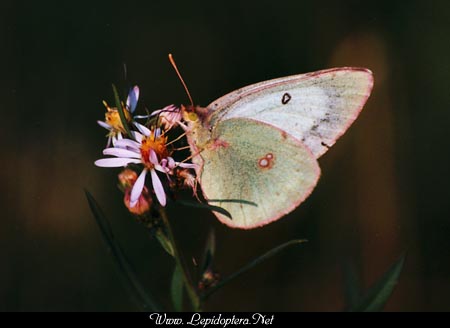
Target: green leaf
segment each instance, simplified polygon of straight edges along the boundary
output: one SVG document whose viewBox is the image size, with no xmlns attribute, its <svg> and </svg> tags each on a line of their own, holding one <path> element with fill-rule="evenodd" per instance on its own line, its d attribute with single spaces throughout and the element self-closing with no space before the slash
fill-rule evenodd
<svg viewBox="0 0 450 328">
<path fill-rule="evenodd" d="M 160 243 L 163 248 L 170 256 L 174 257 L 174 250 L 172 245 L 170 242 L 170 241 L 165 234 L 161 229 L 158 229 L 155 236 Z"/>
<path fill-rule="evenodd" d="M 216 285 L 207 290 L 202 296 L 204 300 L 218 290 L 244 273 L 248 271 L 257 265 L 261 263 L 282 251 L 290 246 L 300 244 L 308 241 L 306 240 L 291 240 L 276 247 L 243 266 L 243 267 L 234 273 L 223 279 Z"/>
<path fill-rule="evenodd" d="M 239 203 L 253 206 L 257 207 L 258 206 L 257 203 L 252 202 L 250 201 L 239 199 L 210 199 L 209 198 L 208 203 L 218 202 L 229 203 Z"/>
<path fill-rule="evenodd" d="M 215 252 L 215 236 L 214 229 L 211 229 L 209 233 L 207 238 L 205 247 L 204 249 L 202 261 L 200 267 L 200 272 L 203 274 L 207 269 L 211 267 L 213 260 Z"/>
<path fill-rule="evenodd" d="M 171 293 L 172 301 L 174 308 L 174 309 L 177 313 L 182 311 L 183 301 L 183 281 L 182 272 L 181 268 L 177 265 L 175 265 L 174 273 L 173 273 L 171 285 Z"/>
<path fill-rule="evenodd" d="M 92 195 L 85 189 L 85 194 L 91 210 L 100 229 L 103 238 L 114 260 L 126 288 L 137 305 L 144 311 L 159 311 L 160 308 L 148 292 L 146 292 L 143 286 L 140 282 L 131 265 L 128 259 L 125 255 L 117 240 L 115 238 L 108 220 Z"/>
<path fill-rule="evenodd" d="M 361 286 L 359 277 L 356 271 L 354 266 L 348 261 L 344 263 L 344 283 L 345 299 L 346 309 L 351 309 L 355 307 L 358 303 L 360 299 L 361 293 Z"/>
<path fill-rule="evenodd" d="M 114 84 L 112 84 L 113 92 L 114 94 L 115 104 L 117 108 L 121 122 L 126 132 L 128 137 L 134 140 L 134 138 L 129 128 L 125 115 L 120 99 L 118 92 Z"/>
<path fill-rule="evenodd" d="M 231 219 L 232 219 L 232 217 L 230 213 L 226 210 L 218 206 L 211 205 L 202 203 L 194 202 L 189 201 L 177 200 L 177 203 L 179 203 L 183 205 L 192 207 L 197 208 L 207 209 L 213 211 L 220 213 L 226 216 Z"/>
<path fill-rule="evenodd" d="M 367 293 L 354 308 L 351 309 L 352 312 L 374 312 L 381 311 L 384 307 L 386 303 L 391 295 L 397 283 L 404 264 L 405 258 L 404 254 L 397 262 L 393 264 L 385 274 L 371 287 Z"/>
</svg>

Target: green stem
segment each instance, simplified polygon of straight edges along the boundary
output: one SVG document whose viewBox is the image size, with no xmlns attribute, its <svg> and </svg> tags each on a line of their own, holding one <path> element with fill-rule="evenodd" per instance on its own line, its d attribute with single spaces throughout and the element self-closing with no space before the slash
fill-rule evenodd
<svg viewBox="0 0 450 328">
<path fill-rule="evenodd" d="M 176 264 L 181 270 L 184 284 L 191 302 L 194 311 L 200 311 L 200 299 L 193 285 L 187 268 L 184 262 L 181 257 L 181 254 L 177 246 L 171 227 L 165 208 L 161 206 L 160 213 L 163 221 L 166 228 L 168 237 L 173 249 L 174 258 L 176 262 Z"/>
</svg>

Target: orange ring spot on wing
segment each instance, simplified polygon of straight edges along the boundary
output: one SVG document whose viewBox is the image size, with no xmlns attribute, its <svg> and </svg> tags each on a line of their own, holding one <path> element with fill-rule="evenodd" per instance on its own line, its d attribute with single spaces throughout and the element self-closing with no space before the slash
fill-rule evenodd
<svg viewBox="0 0 450 328">
<path fill-rule="evenodd" d="M 270 169 L 273 167 L 275 158 L 273 154 L 274 153 L 267 153 L 266 155 L 258 160 L 258 167 L 261 169 Z"/>
</svg>

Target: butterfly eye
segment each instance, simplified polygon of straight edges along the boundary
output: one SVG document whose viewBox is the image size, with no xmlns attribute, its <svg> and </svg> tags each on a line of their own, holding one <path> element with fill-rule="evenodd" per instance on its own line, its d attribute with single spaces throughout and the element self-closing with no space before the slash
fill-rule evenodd
<svg viewBox="0 0 450 328">
<path fill-rule="evenodd" d="M 198 115 L 194 112 L 187 112 L 186 115 L 185 114 L 187 120 L 192 121 L 197 121 L 198 119 Z"/>
</svg>

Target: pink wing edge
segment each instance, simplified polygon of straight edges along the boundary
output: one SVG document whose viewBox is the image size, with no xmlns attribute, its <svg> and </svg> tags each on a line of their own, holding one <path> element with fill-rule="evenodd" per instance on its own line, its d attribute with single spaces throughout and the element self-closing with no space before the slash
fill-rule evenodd
<svg viewBox="0 0 450 328">
<path fill-rule="evenodd" d="M 287 76 L 259 82 L 242 87 L 230 92 L 210 103 L 206 108 L 213 110 L 215 110 L 220 107 L 224 107 L 235 101 L 240 99 L 251 93 L 257 92 L 261 90 L 266 89 L 268 85 L 273 86 L 281 85 L 293 81 L 300 81 L 320 77 L 320 76 L 334 73 L 353 72 L 362 72 L 367 74 L 369 83 L 367 89 L 368 93 L 366 99 L 366 101 L 373 87 L 373 75 L 372 71 L 366 68 L 358 67 L 338 67 L 327 69 L 306 73 Z"/>
<path fill-rule="evenodd" d="M 296 202 L 286 210 L 266 220 L 257 223 L 257 224 L 246 226 L 240 226 L 233 224 L 233 221 L 228 218 L 224 218 L 222 214 L 213 211 L 214 214 L 220 222 L 229 227 L 232 228 L 244 230 L 248 230 L 264 226 L 270 223 L 278 220 L 290 213 L 295 209 L 308 198 L 316 186 L 320 177 L 321 173 L 320 167 L 315 157 L 308 147 L 299 140 L 291 135 L 288 135 L 300 145 L 298 146 L 305 148 L 311 159 L 315 160 L 315 175 L 316 177 L 314 181 L 306 192 L 302 194 Z M 268 125 L 277 130 L 281 133 L 286 133 L 282 130 L 272 125 L 255 120 L 251 120 L 259 123 Z M 201 186 L 203 196 L 207 202 L 208 198 L 202 187 Z"/>
</svg>

